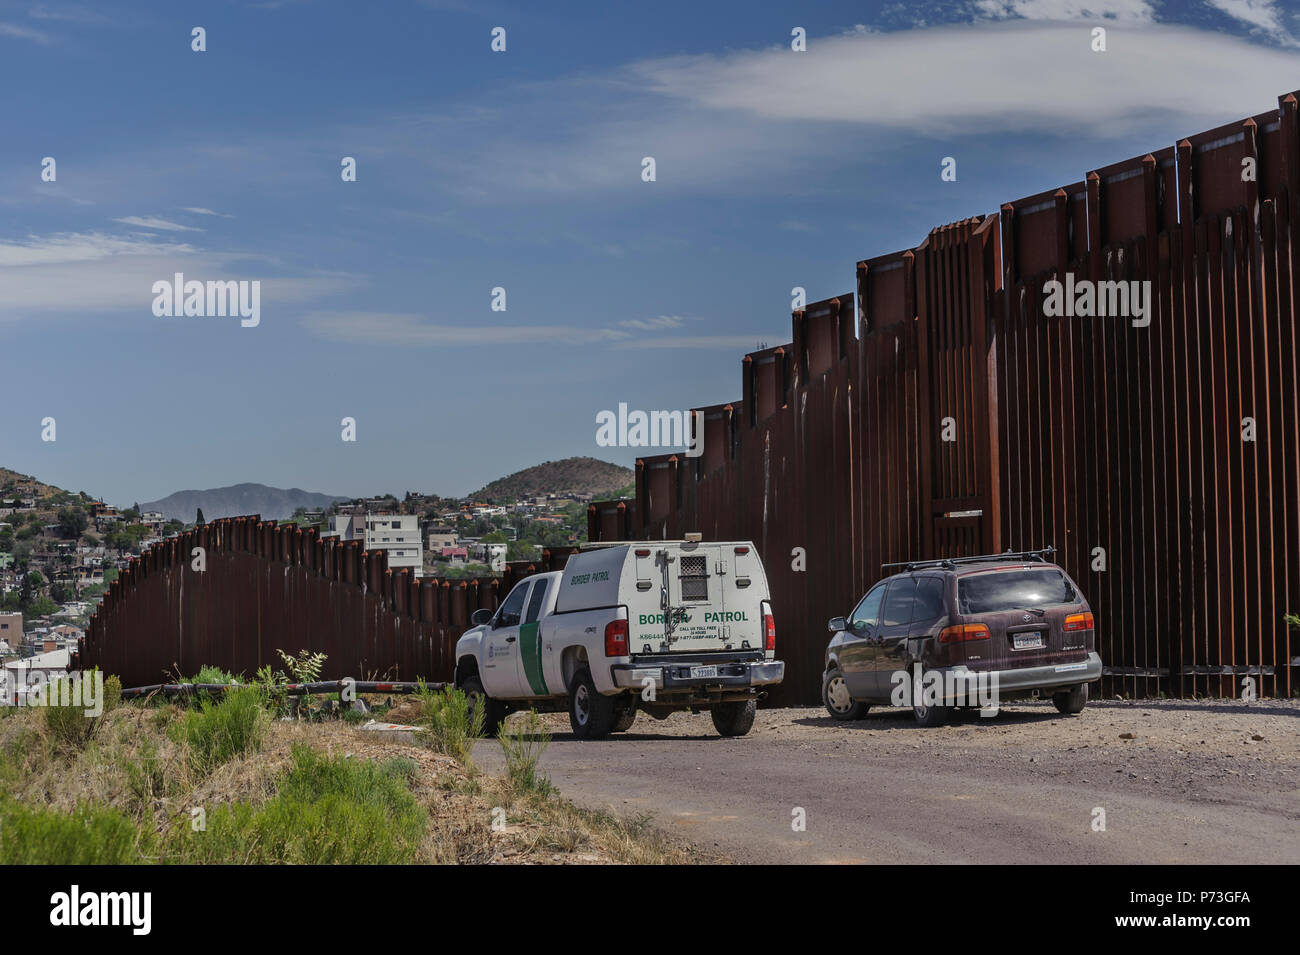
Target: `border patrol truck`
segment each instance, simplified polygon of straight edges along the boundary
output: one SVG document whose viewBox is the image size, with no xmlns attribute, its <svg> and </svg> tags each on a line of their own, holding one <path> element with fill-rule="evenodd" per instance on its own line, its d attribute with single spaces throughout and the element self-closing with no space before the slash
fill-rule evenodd
<svg viewBox="0 0 1300 955">
<path fill-rule="evenodd" d="M 481 609 L 472 614 L 472 627 L 457 642 L 456 684 L 484 711 L 485 732 L 492 733 L 513 709 L 568 710 L 575 737 L 596 739 L 630 728 L 639 711 L 661 720 L 682 709 L 710 710 L 715 727 L 723 736 L 742 736 L 751 729 L 762 688 L 781 682 L 785 664 L 775 658 L 775 619 L 762 562 L 751 542 L 702 542 L 692 534 L 685 540 L 589 545 L 569 559 L 565 570 L 528 576 L 517 584 L 495 611 Z"/>
</svg>

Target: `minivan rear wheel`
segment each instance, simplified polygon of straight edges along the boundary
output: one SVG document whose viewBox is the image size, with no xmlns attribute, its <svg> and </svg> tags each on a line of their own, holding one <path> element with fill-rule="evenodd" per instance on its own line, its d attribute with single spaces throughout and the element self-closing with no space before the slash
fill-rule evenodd
<svg viewBox="0 0 1300 955">
<path fill-rule="evenodd" d="M 917 704 L 912 707 L 915 721 L 919 726 L 927 728 L 941 726 L 948 722 L 951 708 L 947 706 Z"/>
<path fill-rule="evenodd" d="M 862 719 L 867 715 L 869 705 L 853 698 L 849 691 L 842 674 L 837 667 L 826 671 L 823 679 L 822 696 L 824 706 L 831 717 L 837 720 L 848 721 Z"/>
<path fill-rule="evenodd" d="M 1053 704 L 1060 713 L 1068 715 L 1076 715 L 1084 709 L 1088 699 L 1088 686 L 1085 682 L 1076 685 L 1065 691 L 1054 693 L 1052 697 Z"/>
</svg>

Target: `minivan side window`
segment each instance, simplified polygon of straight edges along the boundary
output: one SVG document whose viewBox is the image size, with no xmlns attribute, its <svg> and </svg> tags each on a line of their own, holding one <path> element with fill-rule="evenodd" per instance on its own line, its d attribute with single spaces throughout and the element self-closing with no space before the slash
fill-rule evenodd
<svg viewBox="0 0 1300 955">
<path fill-rule="evenodd" d="M 495 627 L 514 626 L 519 624 L 525 600 L 531 581 L 523 581 L 514 588 L 500 608 L 496 618 Z"/>
<path fill-rule="evenodd" d="M 916 581 L 913 577 L 892 582 L 887 594 L 882 611 L 882 625 L 888 627 L 909 624 L 913 617 L 913 609 Z"/>
<path fill-rule="evenodd" d="M 929 622 L 946 615 L 947 611 L 946 607 L 944 581 L 940 578 L 934 577 L 919 578 L 915 595 L 915 605 L 913 611 L 913 622 Z"/>
<path fill-rule="evenodd" d="M 539 580 L 534 587 L 531 597 L 528 603 L 528 607 L 524 622 L 527 623 L 533 623 L 538 620 L 547 590 L 547 583 L 543 580 Z"/>
<path fill-rule="evenodd" d="M 859 630 L 874 626 L 878 624 L 880 607 L 887 585 L 881 584 L 869 592 L 860 602 L 853 612 L 850 618 L 850 629 Z"/>
</svg>

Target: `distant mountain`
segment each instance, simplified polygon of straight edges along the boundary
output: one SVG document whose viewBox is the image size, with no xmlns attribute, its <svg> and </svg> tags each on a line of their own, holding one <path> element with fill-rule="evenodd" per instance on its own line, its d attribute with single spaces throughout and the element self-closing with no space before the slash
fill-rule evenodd
<svg viewBox="0 0 1300 955">
<path fill-rule="evenodd" d="M 631 485 L 636 477 L 631 469 L 589 457 L 571 457 L 530 467 L 494 481 L 470 495 L 469 499 L 507 503 L 525 497 L 564 493 L 597 495 L 611 493 Z"/>
<path fill-rule="evenodd" d="M 306 491 L 298 488 L 282 489 L 255 483 L 241 483 L 233 486 L 203 490 L 185 490 L 174 493 L 160 500 L 140 504 L 142 510 L 161 512 L 165 518 L 191 522 L 195 520 L 197 509 L 202 508 L 205 520 L 258 513 L 265 520 L 280 520 L 290 518 L 297 507 L 324 508 L 334 501 L 352 500 L 352 496 L 330 495 Z"/>
</svg>

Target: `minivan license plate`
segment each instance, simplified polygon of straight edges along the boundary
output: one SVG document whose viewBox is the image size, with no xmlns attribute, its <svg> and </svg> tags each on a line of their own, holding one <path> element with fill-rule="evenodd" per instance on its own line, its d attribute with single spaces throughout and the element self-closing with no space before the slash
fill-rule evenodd
<svg viewBox="0 0 1300 955">
<path fill-rule="evenodd" d="M 694 678 L 716 678 L 718 675 L 718 668 L 715 666 L 696 666 L 691 668 L 691 676 Z"/>
<path fill-rule="evenodd" d="M 1033 633 L 1013 634 L 1013 647 L 1018 650 L 1021 649 L 1042 648 L 1043 644 L 1041 633 Z"/>
</svg>

